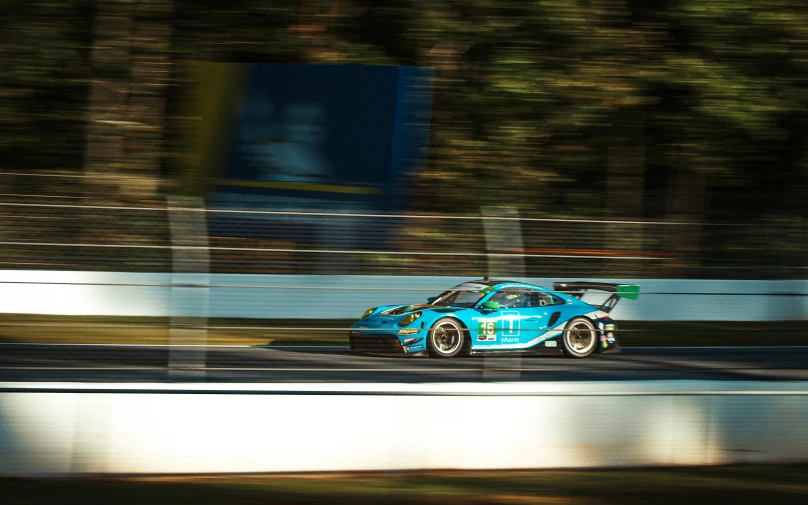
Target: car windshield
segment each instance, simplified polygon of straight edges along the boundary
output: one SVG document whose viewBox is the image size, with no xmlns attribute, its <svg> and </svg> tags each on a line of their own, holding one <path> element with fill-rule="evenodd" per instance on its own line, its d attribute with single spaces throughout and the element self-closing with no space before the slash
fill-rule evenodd
<svg viewBox="0 0 808 505">
<path fill-rule="evenodd" d="M 473 307 L 485 294 L 481 292 L 468 290 L 459 290 L 455 291 L 446 291 L 436 298 L 431 305 L 444 306 Z"/>
</svg>

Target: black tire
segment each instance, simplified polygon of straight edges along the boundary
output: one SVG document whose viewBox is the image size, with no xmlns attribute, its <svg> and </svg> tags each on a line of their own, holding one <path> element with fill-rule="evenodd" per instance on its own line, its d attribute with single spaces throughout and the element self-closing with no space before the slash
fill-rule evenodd
<svg viewBox="0 0 808 505">
<path fill-rule="evenodd" d="M 565 355 L 575 358 L 584 358 L 592 354 L 597 347 L 598 339 L 598 333 L 594 324 L 588 319 L 584 317 L 578 317 L 571 320 L 565 327 L 564 334 L 562 338 L 563 347 Z"/>
<path fill-rule="evenodd" d="M 430 356 L 434 356 L 440 358 L 450 358 L 458 355 L 466 348 L 467 336 L 467 331 L 459 321 L 450 317 L 445 317 L 435 322 L 432 326 L 427 337 L 427 345 Z"/>
</svg>

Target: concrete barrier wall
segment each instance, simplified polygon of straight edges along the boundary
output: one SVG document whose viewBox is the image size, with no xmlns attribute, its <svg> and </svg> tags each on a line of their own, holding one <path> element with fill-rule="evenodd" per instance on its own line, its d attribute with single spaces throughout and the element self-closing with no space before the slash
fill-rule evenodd
<svg viewBox="0 0 808 505">
<path fill-rule="evenodd" d="M 701 465 L 808 461 L 808 392 L 804 383 L 621 382 L 617 383 L 429 384 L 422 385 L 302 384 L 270 385 L 230 384 L 0 384 L 0 476 L 32 476 L 119 474 L 156 474 L 435 469 L 522 469 L 659 465 Z"/>
<path fill-rule="evenodd" d="M 459 277 L 301 275 L 173 274 L 101 272 L 0 270 L 0 311 L 8 313 L 81 315 L 160 316 L 202 316 L 228 318 L 356 318 L 369 307 L 387 304 L 420 302 L 468 279 Z M 620 302 L 612 315 L 618 320 L 780 321 L 808 318 L 808 281 L 788 280 L 779 281 L 642 279 L 605 279 L 573 279 L 640 284 L 643 293 L 639 300 Z M 550 287 L 557 281 L 571 279 L 532 278 L 523 280 Z M 586 300 L 601 301 L 604 297 L 588 295 Z M 207 289 L 187 285 L 211 285 Z"/>
</svg>

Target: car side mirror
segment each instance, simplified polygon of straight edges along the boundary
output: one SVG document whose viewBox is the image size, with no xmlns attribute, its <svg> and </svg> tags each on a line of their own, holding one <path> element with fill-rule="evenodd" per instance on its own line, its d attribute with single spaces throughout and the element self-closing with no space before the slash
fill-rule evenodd
<svg viewBox="0 0 808 505">
<path fill-rule="evenodd" d="M 488 301 L 481 304 L 482 308 L 494 312 L 498 311 L 499 307 L 499 303 L 497 302 L 492 301 Z"/>
<path fill-rule="evenodd" d="M 427 302 L 431 304 L 432 303 L 438 298 L 436 297 L 429 297 L 427 300 Z"/>
</svg>

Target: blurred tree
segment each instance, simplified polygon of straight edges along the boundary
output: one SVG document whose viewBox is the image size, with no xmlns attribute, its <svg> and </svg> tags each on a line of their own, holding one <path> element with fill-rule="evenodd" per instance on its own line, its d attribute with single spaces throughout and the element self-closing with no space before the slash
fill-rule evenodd
<svg viewBox="0 0 808 505">
<path fill-rule="evenodd" d="M 91 202 L 102 203 L 119 197 L 120 174 L 126 162 L 126 135 L 128 124 L 127 103 L 130 91 L 131 79 L 132 19 L 135 4 L 133 0 L 96 0 L 93 25 L 93 35 L 91 55 L 91 88 L 87 110 L 87 135 L 85 155 L 85 169 L 90 183 L 86 189 Z"/>
<path fill-rule="evenodd" d="M 5 171 L 56 170 L 60 171 L 76 169 L 81 166 L 84 130 L 79 119 L 87 96 L 87 34 L 90 30 L 92 2 L 88 0 L 76 0 L 64 2 L 52 2 L 44 0 L 6 0 L 0 6 L 0 165 Z M 39 181 L 46 185 L 50 184 L 44 180 Z"/>
<path fill-rule="evenodd" d="M 94 182 L 110 187 L 112 192 L 104 191 L 102 187 L 89 188 L 91 196 L 98 198 L 133 198 L 141 201 L 157 199 L 163 152 L 166 92 L 171 72 L 171 42 L 173 1 L 164 0 L 96 0 L 92 54 L 92 81 L 88 112 L 88 129 L 85 165 Z"/>
<path fill-rule="evenodd" d="M 807 12 L 797 3 L 786 0 L 766 0 L 741 4 L 724 0 L 683 0 L 670 3 L 667 9 L 643 9 L 643 14 L 648 23 L 665 25 L 670 38 L 668 49 L 657 53 L 646 69 L 651 92 L 658 97 L 656 105 L 649 109 L 650 129 L 655 132 L 649 145 L 651 152 L 648 169 L 666 169 L 672 182 L 663 189 L 668 201 L 668 217 L 673 220 L 752 222 L 755 230 L 766 226 L 760 219 L 769 212 L 805 216 L 807 205 L 796 196 L 805 191 L 806 177 L 799 165 L 805 159 L 806 127 L 808 40 L 804 29 Z M 713 256 L 720 257 L 729 252 L 738 257 L 738 245 L 760 258 L 760 248 L 752 246 L 760 234 L 735 233 L 736 239 L 707 244 Z M 671 233 L 666 236 L 666 250 L 699 251 L 691 247 L 699 236 Z M 726 194 L 728 189 L 736 196 L 705 202 L 705 192 Z M 711 208 L 709 215 L 702 212 L 703 208 Z"/>
</svg>

